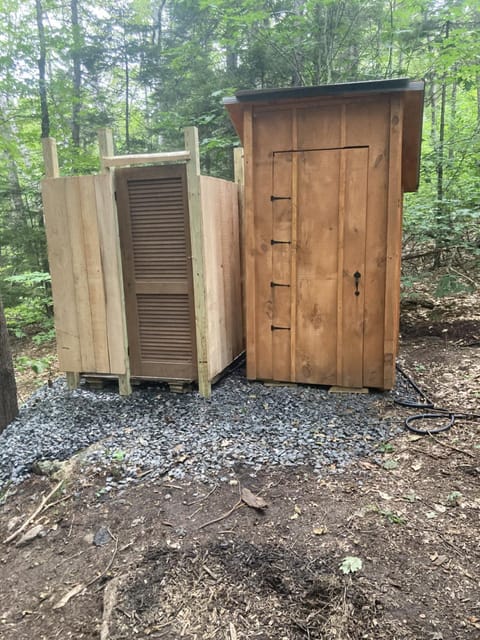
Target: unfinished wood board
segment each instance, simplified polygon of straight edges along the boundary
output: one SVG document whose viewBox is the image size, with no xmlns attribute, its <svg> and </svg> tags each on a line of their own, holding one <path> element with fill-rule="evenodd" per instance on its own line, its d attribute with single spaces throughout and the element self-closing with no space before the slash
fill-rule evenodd
<svg viewBox="0 0 480 640">
<path fill-rule="evenodd" d="M 60 368 L 65 371 L 124 374 L 125 370 L 125 353 L 123 342 L 118 340 L 108 316 L 115 315 L 120 317 L 119 278 L 105 277 L 104 265 L 105 251 L 101 229 L 109 231 L 113 223 L 113 207 L 101 209 L 102 219 L 99 223 L 99 202 L 111 201 L 111 191 L 108 176 L 100 175 L 49 179 L 43 180 L 42 187 L 55 313 Z M 109 269 L 116 269 L 116 253 L 109 257 Z M 115 242 L 110 235 L 109 242 Z"/>
<path fill-rule="evenodd" d="M 243 351 L 243 331 L 241 307 L 240 256 L 238 217 L 238 193 L 237 184 L 216 178 L 201 176 L 202 207 L 205 253 L 205 266 L 206 296 L 208 315 L 208 351 L 209 377 L 213 378 L 234 360 Z"/>
</svg>

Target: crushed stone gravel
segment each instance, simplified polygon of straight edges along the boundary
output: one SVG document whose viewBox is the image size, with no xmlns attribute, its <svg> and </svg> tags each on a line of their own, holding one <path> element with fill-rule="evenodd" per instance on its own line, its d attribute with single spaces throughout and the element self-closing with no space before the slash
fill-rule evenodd
<svg viewBox="0 0 480 640">
<path fill-rule="evenodd" d="M 0 488 L 11 482 L 17 484 L 31 473 L 32 464 L 40 460 L 64 460 L 93 444 L 99 444 L 85 455 L 85 463 L 105 470 L 112 465 L 121 466 L 121 480 L 114 474 L 107 478 L 107 489 L 130 482 L 145 473 L 177 479 L 188 478 L 205 482 L 226 481 L 234 476 L 237 465 L 248 465 L 253 473 L 268 465 L 309 465 L 318 472 L 341 471 L 353 458 L 373 453 L 377 444 L 402 430 L 399 422 L 383 415 L 393 396 L 389 393 L 365 394 L 329 394 L 325 388 L 309 386 L 270 386 L 246 380 L 242 370 L 236 370 L 214 387 L 211 399 L 206 400 L 197 393 L 174 394 L 158 386 L 135 390 L 131 397 L 122 397 L 112 390 L 67 389 L 64 379 L 59 379 L 50 387 L 41 387 L 22 408 L 19 417 L 0 434 Z"/>
</svg>

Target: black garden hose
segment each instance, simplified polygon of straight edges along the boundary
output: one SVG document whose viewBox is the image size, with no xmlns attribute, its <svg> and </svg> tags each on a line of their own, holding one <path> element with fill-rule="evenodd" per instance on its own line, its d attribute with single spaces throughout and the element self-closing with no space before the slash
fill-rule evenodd
<svg viewBox="0 0 480 640">
<path fill-rule="evenodd" d="M 420 398 L 420 401 L 414 401 L 407 398 L 395 398 L 394 402 L 401 406 L 418 409 L 425 409 L 430 411 L 423 413 L 416 414 L 405 419 L 405 425 L 406 429 L 416 434 L 423 435 L 428 435 L 441 433 L 449 430 L 455 424 L 456 420 L 480 420 L 480 414 L 462 412 L 454 411 L 437 407 L 434 404 L 405 371 L 397 364 L 396 369 L 408 384 Z M 440 426 L 428 429 L 415 426 L 413 424 L 426 420 L 437 420 L 441 418 L 445 418 L 446 422 Z"/>
</svg>

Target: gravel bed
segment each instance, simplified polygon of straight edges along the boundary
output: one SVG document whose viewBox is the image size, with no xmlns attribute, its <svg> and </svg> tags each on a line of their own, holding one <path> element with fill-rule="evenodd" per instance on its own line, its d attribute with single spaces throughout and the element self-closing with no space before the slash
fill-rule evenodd
<svg viewBox="0 0 480 640">
<path fill-rule="evenodd" d="M 355 457 L 371 453 L 379 442 L 400 431 L 401 424 L 383 416 L 392 394 L 330 394 L 323 388 L 304 386 L 269 386 L 246 380 L 241 370 L 231 374 L 215 387 L 210 400 L 202 399 L 197 392 L 180 395 L 173 394 L 159 387 L 135 390 L 131 397 L 122 397 L 112 390 L 95 391 L 82 388 L 74 391 L 67 390 L 63 378 L 37 391 L 22 408 L 19 416 L 0 436 L 0 488 L 9 482 L 17 483 L 28 476 L 35 461 L 53 459 L 64 460 L 95 443 L 97 447 L 86 453 L 86 463 L 100 468 L 121 467 L 121 480 L 116 473 L 107 479 L 108 487 L 128 482 L 145 472 L 177 479 L 186 477 L 206 482 L 231 479 L 236 465 L 249 465 L 254 472 L 267 465 L 309 465 L 317 471 L 340 471 Z"/>
</svg>

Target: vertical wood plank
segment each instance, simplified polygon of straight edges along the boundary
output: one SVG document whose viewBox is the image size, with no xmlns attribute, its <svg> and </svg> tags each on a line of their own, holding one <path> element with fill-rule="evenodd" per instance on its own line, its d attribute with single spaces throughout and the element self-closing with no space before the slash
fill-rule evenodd
<svg viewBox="0 0 480 640">
<path fill-rule="evenodd" d="M 186 166 L 190 227 L 195 316 L 197 361 L 198 381 L 200 394 L 208 398 L 211 394 L 211 385 L 209 377 L 208 352 L 208 327 L 204 257 L 204 240 L 203 217 L 201 197 L 200 174 L 200 162 L 198 136 L 198 131 L 196 127 L 186 127 L 184 133 L 186 150 L 190 151 L 190 158 Z"/>
<path fill-rule="evenodd" d="M 368 184 L 367 189 L 366 253 L 365 274 L 362 278 L 365 298 L 364 350 L 363 386 L 382 388 L 384 383 L 384 333 L 385 311 L 385 274 L 388 178 L 388 149 L 390 110 L 389 98 L 378 96 L 373 100 L 347 103 L 347 146 L 369 146 Z"/>
<path fill-rule="evenodd" d="M 291 199 L 291 253 L 290 272 L 290 328 L 290 379 L 294 382 L 297 378 L 296 364 L 297 358 L 297 266 L 298 222 L 298 187 L 299 155 L 296 151 L 298 146 L 298 130 L 297 109 L 292 109 L 292 147 L 294 151 L 292 155 Z"/>
<path fill-rule="evenodd" d="M 387 238 L 386 261 L 384 347 L 384 388 L 389 389 L 393 387 L 395 379 L 395 362 L 397 351 L 398 331 L 400 304 L 401 237 L 402 219 L 402 186 L 401 181 L 402 169 L 401 165 L 402 155 L 403 97 L 394 94 L 391 98 L 390 115 L 389 162 L 387 225 Z"/>
<path fill-rule="evenodd" d="M 255 140 L 253 150 L 254 178 L 254 244 L 249 248 L 254 252 L 255 266 L 255 330 L 256 378 L 269 380 L 273 379 L 274 355 L 274 346 L 278 339 L 275 335 L 276 331 L 272 329 L 273 320 L 272 271 L 273 267 L 274 211 L 278 203 L 271 196 L 276 196 L 273 183 L 274 155 L 279 152 L 292 150 L 292 113 L 290 109 L 277 111 L 255 109 L 253 127 Z"/>
<path fill-rule="evenodd" d="M 246 319 L 245 323 L 247 364 L 246 371 L 248 379 L 253 379 L 257 378 L 256 329 L 256 315 L 255 250 L 254 195 L 253 123 L 252 107 L 247 107 L 244 112 L 244 169 L 245 173 L 244 208 L 245 247 L 244 251 L 245 261 L 245 297 Z"/>
<path fill-rule="evenodd" d="M 60 369 L 68 373 L 80 372 L 82 368 L 81 364 L 80 345 L 73 276 L 72 259 L 70 248 L 69 232 L 66 215 L 65 192 L 70 179 L 64 178 L 46 179 L 42 181 L 42 192 L 49 262 L 51 277 L 54 308 L 54 318 L 57 340 L 57 347 Z M 70 378 L 73 385 L 75 378 L 72 374 Z"/>
<path fill-rule="evenodd" d="M 245 221 L 244 202 L 245 180 L 244 150 L 241 146 L 234 148 L 234 180 L 237 185 L 238 195 L 238 224 L 240 247 L 240 282 L 241 290 L 242 312 L 243 340 L 245 341 L 246 323 L 245 277 Z"/>
<path fill-rule="evenodd" d="M 45 173 L 47 178 L 55 178 L 59 177 L 59 169 L 57 149 L 55 139 L 50 138 L 42 138 L 42 148 L 45 167 Z M 59 336 L 63 331 L 59 326 L 62 322 L 62 305 L 67 303 L 59 297 L 55 310 L 55 322 L 57 337 L 57 342 L 62 340 Z M 80 380 L 79 372 L 66 371 L 66 375 L 67 385 L 69 389 L 73 389 L 79 386 Z M 64 358 L 60 358 L 60 351 L 64 349 L 71 349 L 73 345 L 58 344 L 59 362 Z M 50 271 L 52 271 L 52 263 L 56 250 L 52 250 L 52 261 L 49 254 Z M 56 226 L 51 218 L 50 225 L 54 234 L 53 228 Z M 54 287 L 52 277 L 52 291 Z M 61 314 L 60 315 L 57 322 L 57 314 Z M 78 360 L 78 367 L 80 367 L 80 360 Z M 74 307 L 71 311 L 75 312 Z M 80 349 L 79 343 L 77 348 Z"/>
<path fill-rule="evenodd" d="M 131 395 L 130 366 L 128 351 L 128 341 L 122 268 L 122 261 L 118 220 L 118 214 L 115 201 L 114 178 L 114 170 L 104 166 L 103 156 L 114 156 L 114 147 L 112 129 L 104 128 L 98 131 L 98 137 L 101 171 L 107 178 L 98 180 L 96 191 L 97 211 L 104 211 L 103 215 L 99 216 L 98 222 L 106 298 L 106 315 L 110 372 L 119 374 L 119 389 L 120 395 Z"/>
<path fill-rule="evenodd" d="M 89 298 L 94 357 L 94 373 L 110 373 L 110 366 L 108 348 L 106 313 L 106 299 L 102 269 L 102 261 L 100 249 L 100 239 L 97 218 L 106 214 L 102 209 L 97 210 L 96 187 L 96 176 L 82 176 L 79 180 L 80 207 L 84 234 L 84 250 L 86 270 L 84 277 L 87 283 Z"/>
<path fill-rule="evenodd" d="M 92 320 L 87 275 L 87 270 L 85 254 L 85 236 L 82 221 L 81 200 L 82 176 L 68 178 L 67 188 L 65 193 L 66 213 L 69 235 L 74 285 L 74 290 L 81 353 L 81 372 L 95 372 L 95 367 L 94 340 L 93 341 Z"/>
<path fill-rule="evenodd" d="M 345 156 L 344 208 L 344 225 L 343 236 L 344 240 L 343 261 L 339 267 L 339 279 L 343 279 L 342 304 L 342 345 L 338 384 L 345 387 L 363 387 L 364 334 L 365 278 L 365 267 L 368 165 L 368 148 L 343 149 L 341 153 Z M 358 286 L 358 295 L 356 295 L 355 279 L 354 275 L 357 271 L 360 275 Z"/>
<path fill-rule="evenodd" d="M 273 331 L 272 342 L 273 380 L 290 381 L 291 377 L 291 271 L 291 251 L 292 191 L 292 152 L 278 152 L 273 154 L 273 192 L 276 197 L 281 198 L 272 202 L 273 228 L 273 237 L 278 244 L 272 245 L 272 325 L 287 328 Z"/>
<path fill-rule="evenodd" d="M 336 329 L 337 341 L 337 385 L 341 385 L 344 342 L 343 331 L 343 289 L 344 281 L 342 272 L 344 260 L 345 238 L 344 239 L 345 216 L 345 197 L 346 175 L 346 155 L 344 151 L 340 151 L 339 185 L 338 204 L 338 234 L 337 257 L 337 325 Z M 346 108 L 344 104 L 341 105 L 340 130 L 340 146 L 344 148 L 346 137 Z"/>
<path fill-rule="evenodd" d="M 340 150 L 299 152 L 298 183 L 297 275 L 297 301 L 296 381 L 317 384 L 337 384 L 337 281 L 339 268 L 337 251 L 338 239 L 338 226 Z"/>
<path fill-rule="evenodd" d="M 57 149 L 56 142 L 54 138 L 49 137 L 47 138 L 42 138 L 42 148 L 45 167 L 45 174 L 47 178 L 55 178 L 59 177 L 59 169 Z"/>
</svg>

